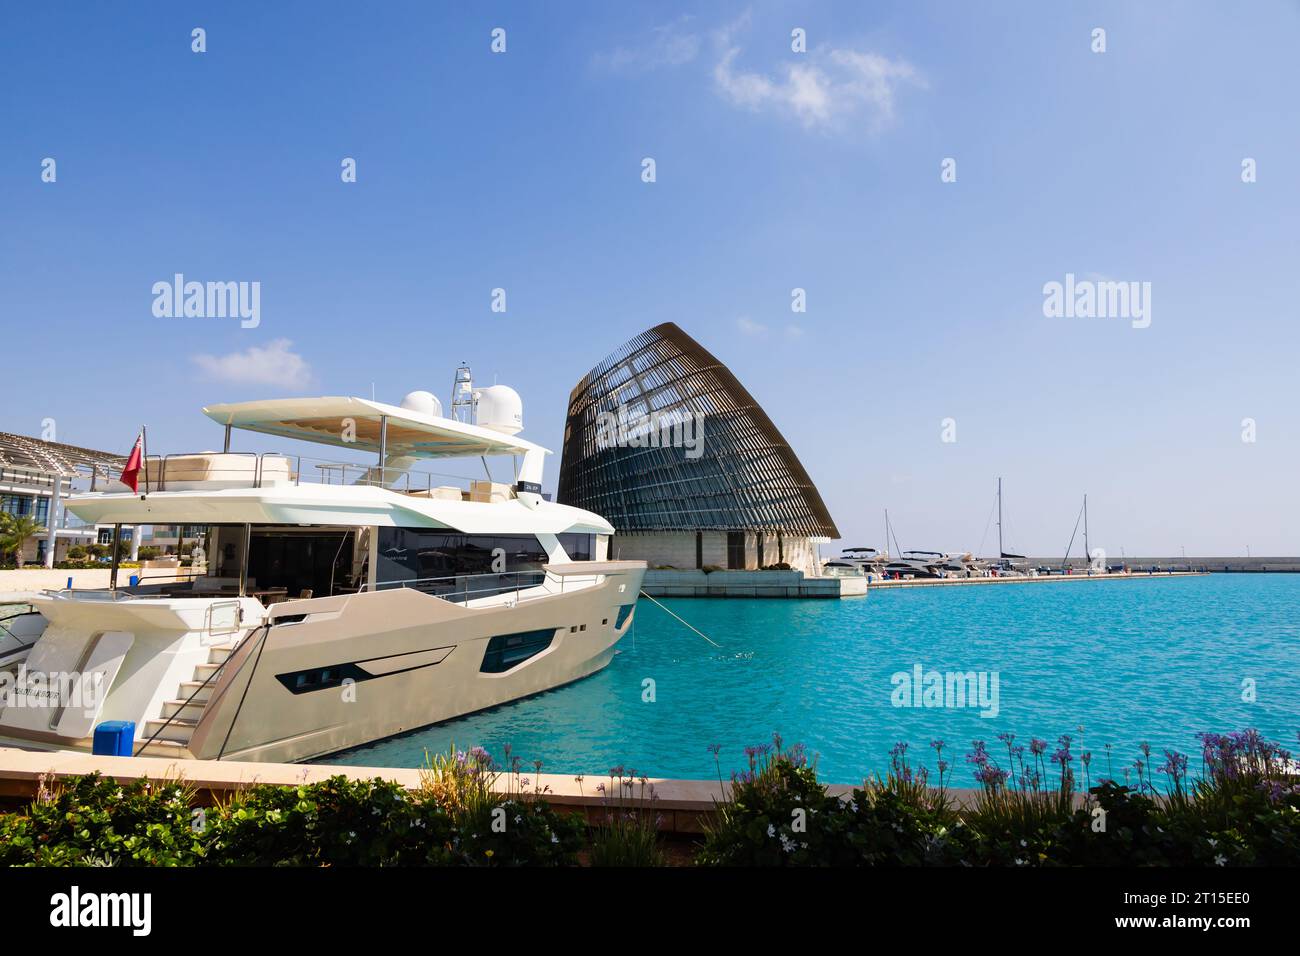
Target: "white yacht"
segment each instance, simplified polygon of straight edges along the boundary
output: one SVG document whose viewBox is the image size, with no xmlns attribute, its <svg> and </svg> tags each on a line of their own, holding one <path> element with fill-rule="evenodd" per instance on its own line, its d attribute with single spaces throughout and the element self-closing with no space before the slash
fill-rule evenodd
<svg viewBox="0 0 1300 956">
<path fill-rule="evenodd" d="M 902 551 L 898 557 L 886 564 L 884 571 L 897 578 L 914 578 L 918 579 L 941 578 L 946 576 L 946 572 L 942 569 L 942 565 L 948 560 L 948 556 L 940 552 L 914 551 Z"/>
<path fill-rule="evenodd" d="M 956 578 L 964 578 L 987 577 L 991 576 L 991 571 L 987 562 L 981 559 L 976 559 L 970 551 L 946 555 L 938 566 L 940 570 L 944 571 L 947 577 Z"/>
<path fill-rule="evenodd" d="M 823 573 L 832 576 L 871 575 L 882 578 L 885 566 L 890 562 L 888 552 L 881 552 L 874 548 L 857 547 L 842 549 L 841 555 L 837 558 L 826 561 L 823 565 Z"/>
<path fill-rule="evenodd" d="M 125 584 L 128 569 L 115 568 L 107 590 L 48 590 L 26 596 L 40 617 L 28 614 L 5 638 L 3 670 L 15 692 L 0 699 L 0 745 L 45 749 L 91 750 L 94 728 L 107 720 L 135 723 L 134 753 L 213 759 L 296 761 L 324 755 L 558 687 L 606 667 L 631 625 L 646 563 L 609 560 L 612 526 L 596 514 L 542 499 L 543 448 L 519 438 L 523 410 L 515 391 L 500 385 L 471 392 L 467 373 L 460 384 L 472 397 L 446 417 L 430 392 L 412 392 L 398 406 L 352 397 L 295 398 L 210 406 L 203 412 L 225 428 L 225 451 L 146 458 L 135 492 L 125 485 L 67 498 L 66 508 L 86 522 L 119 525 L 180 525 L 196 544 L 191 565 Z M 229 450 L 234 428 L 375 454 L 374 465 Z M 512 482 L 472 481 L 466 489 L 412 468 L 420 459 L 478 458 L 513 458 Z"/>
</svg>

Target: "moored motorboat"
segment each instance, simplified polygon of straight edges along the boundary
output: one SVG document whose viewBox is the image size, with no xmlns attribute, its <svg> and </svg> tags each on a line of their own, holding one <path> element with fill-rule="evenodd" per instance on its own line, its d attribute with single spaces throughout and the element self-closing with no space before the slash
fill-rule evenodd
<svg viewBox="0 0 1300 956">
<path fill-rule="evenodd" d="M 224 451 L 144 458 L 138 485 L 72 496 L 66 508 L 86 522 L 117 525 L 181 524 L 198 543 L 189 567 L 120 587 L 115 564 L 109 589 L 45 591 L 28 596 L 36 617 L 26 622 L 17 685 L 0 703 L 0 745 L 89 751 L 96 726 L 111 720 L 134 724 L 136 753 L 217 759 L 292 761 L 316 757 L 545 691 L 592 674 L 608 664 L 631 625 L 645 562 L 609 560 L 612 526 L 597 514 L 544 500 L 541 491 L 543 448 L 518 437 L 523 412 L 512 389 L 477 389 L 463 417 L 445 417 L 432 394 L 413 392 L 399 406 L 351 397 L 283 399 L 212 406 L 203 411 L 227 430 Z M 374 465 L 229 450 L 234 428 L 376 454 Z M 471 481 L 466 489 L 411 467 L 423 459 L 512 457 L 514 482 Z"/>
</svg>

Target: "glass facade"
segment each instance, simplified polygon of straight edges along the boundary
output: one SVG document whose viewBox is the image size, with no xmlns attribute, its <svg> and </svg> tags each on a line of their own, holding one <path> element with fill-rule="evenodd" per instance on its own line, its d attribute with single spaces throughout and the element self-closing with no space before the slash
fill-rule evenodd
<svg viewBox="0 0 1300 956">
<path fill-rule="evenodd" d="M 50 501 L 48 497 L 13 494 L 6 494 L 0 497 L 0 510 L 16 517 L 24 516 L 30 517 L 43 526 L 48 523 Z"/>
<path fill-rule="evenodd" d="M 661 324 L 629 341 L 585 376 L 570 395 L 557 500 L 601 514 L 620 532 L 713 530 L 782 532 L 788 535 L 836 538 L 840 536 L 818 491 L 786 441 L 756 401 L 725 366 L 673 323 Z"/>
</svg>

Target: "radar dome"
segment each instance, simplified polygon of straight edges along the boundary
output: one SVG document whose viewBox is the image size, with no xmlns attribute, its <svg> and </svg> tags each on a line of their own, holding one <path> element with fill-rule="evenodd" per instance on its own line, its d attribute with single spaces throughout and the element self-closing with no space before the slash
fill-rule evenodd
<svg viewBox="0 0 1300 956">
<path fill-rule="evenodd" d="M 522 430 L 522 399 L 514 389 L 503 385 L 493 385 L 476 391 L 475 395 L 477 402 L 477 425 L 511 435 L 515 434 Z"/>
<path fill-rule="evenodd" d="M 442 408 L 438 399 L 430 391 L 417 390 L 409 393 L 401 400 L 400 407 L 406 410 L 433 417 L 442 417 Z"/>
</svg>

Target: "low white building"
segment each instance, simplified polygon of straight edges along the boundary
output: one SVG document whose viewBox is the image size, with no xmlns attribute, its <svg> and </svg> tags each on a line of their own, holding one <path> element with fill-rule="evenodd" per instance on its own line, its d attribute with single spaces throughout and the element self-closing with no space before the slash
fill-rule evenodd
<svg viewBox="0 0 1300 956">
<path fill-rule="evenodd" d="M 23 559 L 27 563 L 49 566 L 66 559 L 70 547 L 101 542 L 101 529 L 84 523 L 64 511 L 61 502 L 69 494 L 117 481 L 126 461 L 123 456 L 0 431 L 0 510 L 15 516 L 31 518 L 45 530 L 28 538 L 23 545 Z"/>
</svg>

